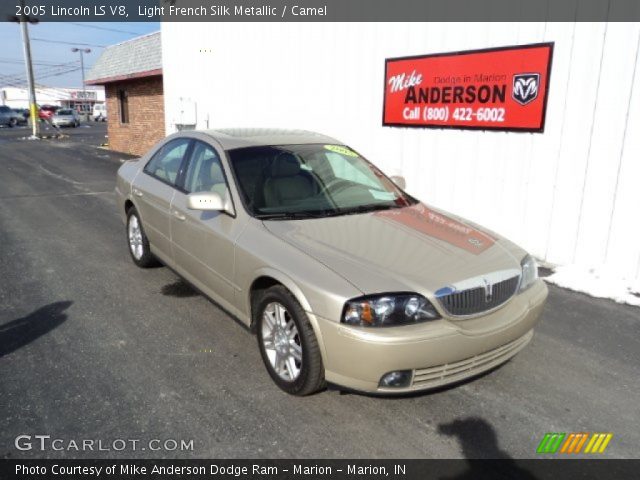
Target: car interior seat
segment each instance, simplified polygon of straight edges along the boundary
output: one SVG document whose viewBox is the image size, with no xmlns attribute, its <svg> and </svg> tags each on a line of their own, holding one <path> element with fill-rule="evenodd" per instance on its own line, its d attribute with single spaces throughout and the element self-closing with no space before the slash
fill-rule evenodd
<svg viewBox="0 0 640 480">
<path fill-rule="evenodd" d="M 219 161 L 214 156 L 210 156 L 201 161 L 197 171 L 194 174 L 195 178 L 190 181 L 190 191 L 195 192 L 214 192 L 224 196 L 226 192 L 226 184 L 224 174 Z"/>
<path fill-rule="evenodd" d="M 309 176 L 302 172 L 300 163 L 294 155 L 289 153 L 281 153 L 274 160 L 267 170 L 267 176 L 263 185 L 263 194 L 264 204 L 265 208 L 282 206 L 292 204 L 299 200 L 313 196 L 315 192 L 313 182 Z"/>
<path fill-rule="evenodd" d="M 210 175 L 211 183 L 209 191 L 217 193 L 224 198 L 226 191 L 226 184 L 224 174 L 221 167 L 220 162 L 216 159 L 212 159 L 211 164 L 209 169 Z"/>
</svg>

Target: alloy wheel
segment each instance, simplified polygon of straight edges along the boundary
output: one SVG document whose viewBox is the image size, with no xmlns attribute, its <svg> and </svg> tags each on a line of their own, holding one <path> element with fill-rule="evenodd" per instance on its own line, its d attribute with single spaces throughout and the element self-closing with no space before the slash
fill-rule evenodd
<svg viewBox="0 0 640 480">
<path fill-rule="evenodd" d="M 142 233 L 139 221 L 136 215 L 131 215 L 129 219 L 128 232 L 129 245 L 132 253 L 135 259 L 140 260 L 144 253 L 144 248 L 143 244 Z"/>
<path fill-rule="evenodd" d="M 283 305 L 277 302 L 272 302 L 267 305 L 263 312 L 263 319 L 261 331 L 261 338 L 266 355 L 272 368 L 280 378 L 288 382 L 293 382 L 299 377 L 302 366 L 302 347 L 299 333 L 295 321 Z"/>
</svg>

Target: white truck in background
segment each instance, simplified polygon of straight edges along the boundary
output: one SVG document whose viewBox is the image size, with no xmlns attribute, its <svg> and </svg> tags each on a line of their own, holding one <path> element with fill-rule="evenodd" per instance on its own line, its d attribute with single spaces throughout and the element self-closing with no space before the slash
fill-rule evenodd
<svg viewBox="0 0 640 480">
<path fill-rule="evenodd" d="M 104 103 L 100 104 L 96 103 L 93 108 L 93 120 L 96 121 L 107 121 L 107 112 L 106 103 Z"/>
</svg>

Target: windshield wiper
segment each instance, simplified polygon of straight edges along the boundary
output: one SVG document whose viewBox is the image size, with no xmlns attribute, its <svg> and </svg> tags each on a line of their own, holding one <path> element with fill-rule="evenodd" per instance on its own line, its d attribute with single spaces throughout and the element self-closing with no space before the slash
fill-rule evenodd
<svg viewBox="0 0 640 480">
<path fill-rule="evenodd" d="M 401 206 L 393 204 L 375 204 L 371 205 L 362 205 L 354 207 L 333 210 L 313 211 L 307 212 L 303 211 L 297 212 L 281 212 L 260 214 L 255 217 L 261 220 L 294 220 L 301 219 L 322 218 L 346 215 L 358 214 L 384 210 L 403 208 L 405 206 Z"/>
<path fill-rule="evenodd" d="M 363 205 L 342 209 L 337 212 L 340 215 L 347 215 L 365 213 L 376 211 L 395 209 L 401 208 L 405 207 L 393 204 L 374 204 L 372 205 Z"/>
<path fill-rule="evenodd" d="M 261 220 L 279 220 L 300 219 L 319 218 L 323 218 L 329 216 L 334 212 L 326 211 L 320 211 L 318 212 L 284 212 L 270 213 L 260 214 L 256 217 Z"/>
</svg>

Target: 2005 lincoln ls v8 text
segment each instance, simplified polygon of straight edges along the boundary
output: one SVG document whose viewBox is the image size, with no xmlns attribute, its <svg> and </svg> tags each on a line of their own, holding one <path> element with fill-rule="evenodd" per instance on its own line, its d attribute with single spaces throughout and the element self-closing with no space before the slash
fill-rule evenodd
<svg viewBox="0 0 640 480">
<path fill-rule="evenodd" d="M 142 268 L 162 261 L 255 332 L 267 371 L 278 386 L 291 394 L 303 395 L 318 391 L 328 382 L 347 388 L 374 393 L 399 393 L 435 388 L 475 376 L 509 360 L 529 342 L 547 296 L 547 286 L 538 278 L 536 261 L 518 246 L 469 222 L 423 204 L 405 193 L 403 177 L 388 177 L 353 150 L 332 138 L 309 132 L 256 129 L 185 131 L 167 137 L 141 159 L 124 163 L 118 173 L 116 192 L 133 261 Z"/>
</svg>

